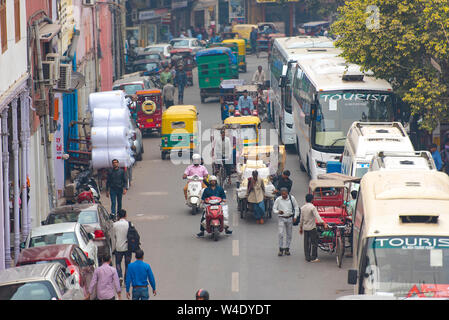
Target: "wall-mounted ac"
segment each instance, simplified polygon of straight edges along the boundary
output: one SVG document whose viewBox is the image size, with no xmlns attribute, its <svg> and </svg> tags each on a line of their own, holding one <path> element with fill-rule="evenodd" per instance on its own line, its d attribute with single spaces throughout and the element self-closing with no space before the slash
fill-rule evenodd
<svg viewBox="0 0 449 320">
<path fill-rule="evenodd" d="M 96 0 L 83 0 L 83 5 L 87 6 L 91 6 L 95 5 Z"/>
<path fill-rule="evenodd" d="M 60 75 L 59 76 L 60 62 L 60 55 L 55 53 L 50 53 L 46 55 L 46 61 L 52 61 L 54 62 L 54 66 L 53 71 L 54 69 L 54 75 L 53 77 L 56 82 L 59 79 Z"/>
<path fill-rule="evenodd" d="M 61 90 L 70 90 L 71 88 L 71 80 L 72 68 L 71 64 L 60 64 L 60 76 L 59 80 L 57 84 L 57 88 Z"/>
<path fill-rule="evenodd" d="M 56 81 L 55 76 L 55 67 L 56 63 L 53 61 L 44 61 L 42 62 L 43 74 L 43 79 L 45 83 L 46 84 L 52 86 L 54 85 Z"/>
</svg>

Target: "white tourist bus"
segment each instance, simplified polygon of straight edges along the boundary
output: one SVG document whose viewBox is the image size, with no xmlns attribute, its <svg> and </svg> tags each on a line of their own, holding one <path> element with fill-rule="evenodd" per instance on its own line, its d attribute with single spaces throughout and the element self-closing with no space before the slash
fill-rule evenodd
<svg viewBox="0 0 449 320">
<path fill-rule="evenodd" d="M 292 114 L 294 119 L 296 147 L 300 160 L 301 169 L 308 172 L 312 179 L 316 179 L 319 174 L 326 173 L 326 162 L 331 161 L 339 161 L 344 148 L 347 133 L 354 121 L 373 122 L 386 122 L 395 120 L 395 100 L 391 86 L 387 81 L 375 78 L 367 74 L 362 73 L 358 65 L 349 64 L 341 57 L 334 55 L 325 58 L 311 55 L 304 55 L 304 57 L 298 57 L 293 72 L 292 89 Z"/>
<path fill-rule="evenodd" d="M 296 138 L 293 119 L 291 99 L 292 95 L 292 81 L 293 70 L 298 55 L 313 49 L 320 51 L 320 48 L 334 48 L 332 39 L 325 37 L 297 36 L 298 37 L 291 37 L 275 38 L 269 62 L 271 90 L 270 98 L 272 107 L 271 109 L 273 122 L 283 144 L 288 145 L 296 145 Z M 282 76 L 287 80 L 284 86 L 280 87 L 280 80 Z"/>
</svg>

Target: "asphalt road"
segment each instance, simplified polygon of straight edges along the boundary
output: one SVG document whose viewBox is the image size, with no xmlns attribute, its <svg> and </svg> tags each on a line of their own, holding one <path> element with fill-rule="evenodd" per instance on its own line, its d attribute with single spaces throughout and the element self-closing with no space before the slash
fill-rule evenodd
<svg viewBox="0 0 449 320">
<path fill-rule="evenodd" d="M 216 243 L 209 236 L 199 240 L 195 235 L 199 230 L 200 214 L 192 216 L 189 209 L 185 204 L 182 188 L 185 184 L 182 175 L 186 165 L 175 165 L 169 160 L 161 160 L 159 147 L 160 139 L 156 135 L 145 137 L 143 161 L 138 162 L 134 168 L 132 185 L 123 202 L 129 218 L 136 226 L 141 236 L 142 247 L 145 253 L 145 260 L 150 263 L 156 279 L 158 295 L 150 299 L 193 299 L 197 289 L 206 287 L 212 299 L 240 300 L 238 299 L 334 299 L 343 295 L 352 294 L 354 288 L 347 284 L 347 270 L 351 264 L 350 259 L 344 259 L 342 269 L 337 268 L 334 255 L 319 251 L 320 263 L 309 263 L 305 261 L 303 251 L 303 237 L 299 235 L 298 228 L 294 226 L 291 256 L 278 257 L 278 219 L 274 216 L 263 225 L 258 225 L 252 215 L 242 220 L 237 210 L 234 186 L 226 187 L 228 198 L 230 222 L 233 233 L 230 237 L 223 235 Z M 197 105 L 202 131 L 221 121 L 218 99 L 209 98 L 203 105 L 200 100 L 197 74 L 194 70 L 194 87 L 188 87 L 185 92 L 183 103 Z M 309 178 L 300 169 L 297 155 L 294 150 L 288 150 L 286 168 L 290 170 L 293 183 L 292 193 L 302 206 L 307 191 Z M 241 78 L 249 80 L 259 64 L 267 71 L 267 57 L 263 53 L 258 60 L 254 55 L 247 56 L 248 72 L 239 74 Z M 109 210 L 109 199 L 103 196 L 102 201 Z M 271 128 L 271 124 L 264 123 L 262 127 Z"/>
</svg>

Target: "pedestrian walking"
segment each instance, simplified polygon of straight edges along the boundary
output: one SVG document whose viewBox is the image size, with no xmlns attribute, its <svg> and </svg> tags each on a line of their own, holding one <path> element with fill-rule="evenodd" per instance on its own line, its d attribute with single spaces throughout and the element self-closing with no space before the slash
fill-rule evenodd
<svg viewBox="0 0 449 320">
<path fill-rule="evenodd" d="M 89 286 L 88 295 L 85 300 L 89 300 L 96 287 L 96 294 L 98 300 L 115 300 L 115 294 L 117 293 L 119 300 L 121 299 L 121 287 L 119 282 L 119 278 L 116 269 L 111 266 L 112 261 L 110 254 L 105 254 L 102 259 L 102 265 L 95 270 Z"/>
<path fill-rule="evenodd" d="M 164 86 L 167 84 L 168 80 L 172 80 L 172 72 L 170 70 L 169 66 L 166 66 L 163 72 L 161 72 L 160 77 L 160 81 L 163 87 Z"/>
<path fill-rule="evenodd" d="M 281 195 L 275 200 L 273 208 L 273 213 L 278 214 L 279 249 L 278 257 L 284 254 L 288 256 L 291 254 L 289 250 L 291 242 L 292 236 L 292 229 L 294 221 L 298 218 L 300 211 L 298 204 L 294 196 L 290 195 L 288 190 L 285 186 L 280 189 Z M 284 237 L 285 239 L 285 248 L 284 245 Z"/>
<path fill-rule="evenodd" d="M 318 240 L 318 234 L 316 226 L 316 220 L 320 223 L 324 224 L 325 229 L 329 228 L 327 224 L 320 216 L 316 208 L 312 203 L 313 199 L 313 194 L 307 194 L 305 198 L 307 203 L 301 207 L 301 213 L 299 229 L 299 233 L 303 234 L 304 231 L 304 247 L 305 257 L 306 261 L 311 262 L 317 262 L 321 261 L 317 258 Z"/>
<path fill-rule="evenodd" d="M 171 79 L 168 79 L 167 84 L 163 87 L 162 94 L 163 99 L 165 107 L 168 108 L 173 105 L 174 105 L 174 100 L 175 88 L 171 82 L 172 82 Z"/>
<path fill-rule="evenodd" d="M 127 178 L 127 174 L 124 169 L 119 167 L 119 161 L 113 158 L 112 163 L 113 168 L 108 170 L 107 176 L 106 189 L 106 197 L 111 197 L 111 212 L 114 216 L 115 214 L 122 209 L 122 196 L 126 194 L 128 188 L 127 183 L 128 182 Z"/>
<path fill-rule="evenodd" d="M 143 250 L 138 249 L 135 254 L 137 260 L 130 264 L 128 268 L 128 272 L 126 278 L 126 286 L 127 298 L 130 299 L 130 295 L 129 291 L 131 286 L 133 287 L 132 294 L 132 300 L 149 300 L 149 296 L 148 285 L 150 284 L 153 290 L 153 295 L 156 296 L 156 286 L 155 279 L 153 273 L 149 264 L 144 262 L 144 254 Z"/>
<path fill-rule="evenodd" d="M 184 66 L 180 65 L 175 77 L 175 84 L 177 85 L 178 89 L 178 104 L 183 104 L 183 101 L 184 89 L 187 84 L 187 77 L 186 73 L 183 69 L 183 67 Z"/>
<path fill-rule="evenodd" d="M 250 38 L 251 52 L 254 53 L 256 52 L 257 40 L 258 33 L 256 28 L 254 26 L 250 34 Z"/>
<path fill-rule="evenodd" d="M 124 258 L 125 270 L 125 276 L 126 278 L 127 270 L 132 258 L 132 253 L 128 247 L 128 232 L 130 223 L 127 219 L 127 214 L 126 210 L 119 210 L 119 221 L 113 222 L 114 238 L 113 237 L 115 250 L 114 252 L 117 272 L 120 279 L 120 285 L 124 284 L 123 283 L 122 261 Z"/>
<path fill-rule="evenodd" d="M 434 142 L 432 145 L 431 143 L 430 149 L 429 147 L 433 159 L 435 163 L 437 169 L 439 172 L 443 168 L 443 164 L 442 160 L 441 155 L 437 149 L 437 146 Z"/>
<path fill-rule="evenodd" d="M 252 173 L 252 177 L 248 178 L 247 197 L 247 202 L 252 204 L 254 209 L 254 214 L 256 218 L 256 224 L 265 224 L 263 219 L 265 211 L 264 200 L 264 196 L 265 188 L 264 183 L 262 179 L 258 178 L 258 171 L 254 170 Z"/>
</svg>

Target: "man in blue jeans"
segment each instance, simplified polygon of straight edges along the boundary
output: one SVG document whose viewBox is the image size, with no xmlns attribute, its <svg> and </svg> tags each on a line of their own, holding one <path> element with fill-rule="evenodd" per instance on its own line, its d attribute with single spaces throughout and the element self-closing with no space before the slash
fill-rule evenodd
<svg viewBox="0 0 449 320">
<path fill-rule="evenodd" d="M 127 298 L 130 299 L 130 286 L 132 285 L 133 288 L 132 293 L 132 300 L 149 300 L 149 296 L 148 285 L 150 284 L 153 290 L 153 295 L 156 296 L 156 285 L 153 273 L 149 264 L 144 262 L 143 263 L 144 254 L 143 250 L 138 249 L 135 253 L 136 261 L 128 265 L 128 272 L 126 276 L 126 286 Z"/>
<path fill-rule="evenodd" d="M 113 158 L 112 163 L 113 168 L 108 170 L 107 180 L 106 187 L 106 197 L 111 197 L 111 213 L 114 215 L 122 209 L 122 195 L 125 195 L 127 191 L 127 178 L 126 173 L 123 168 L 119 168 L 119 161 Z M 117 211 L 115 210 L 117 205 Z"/>
</svg>

